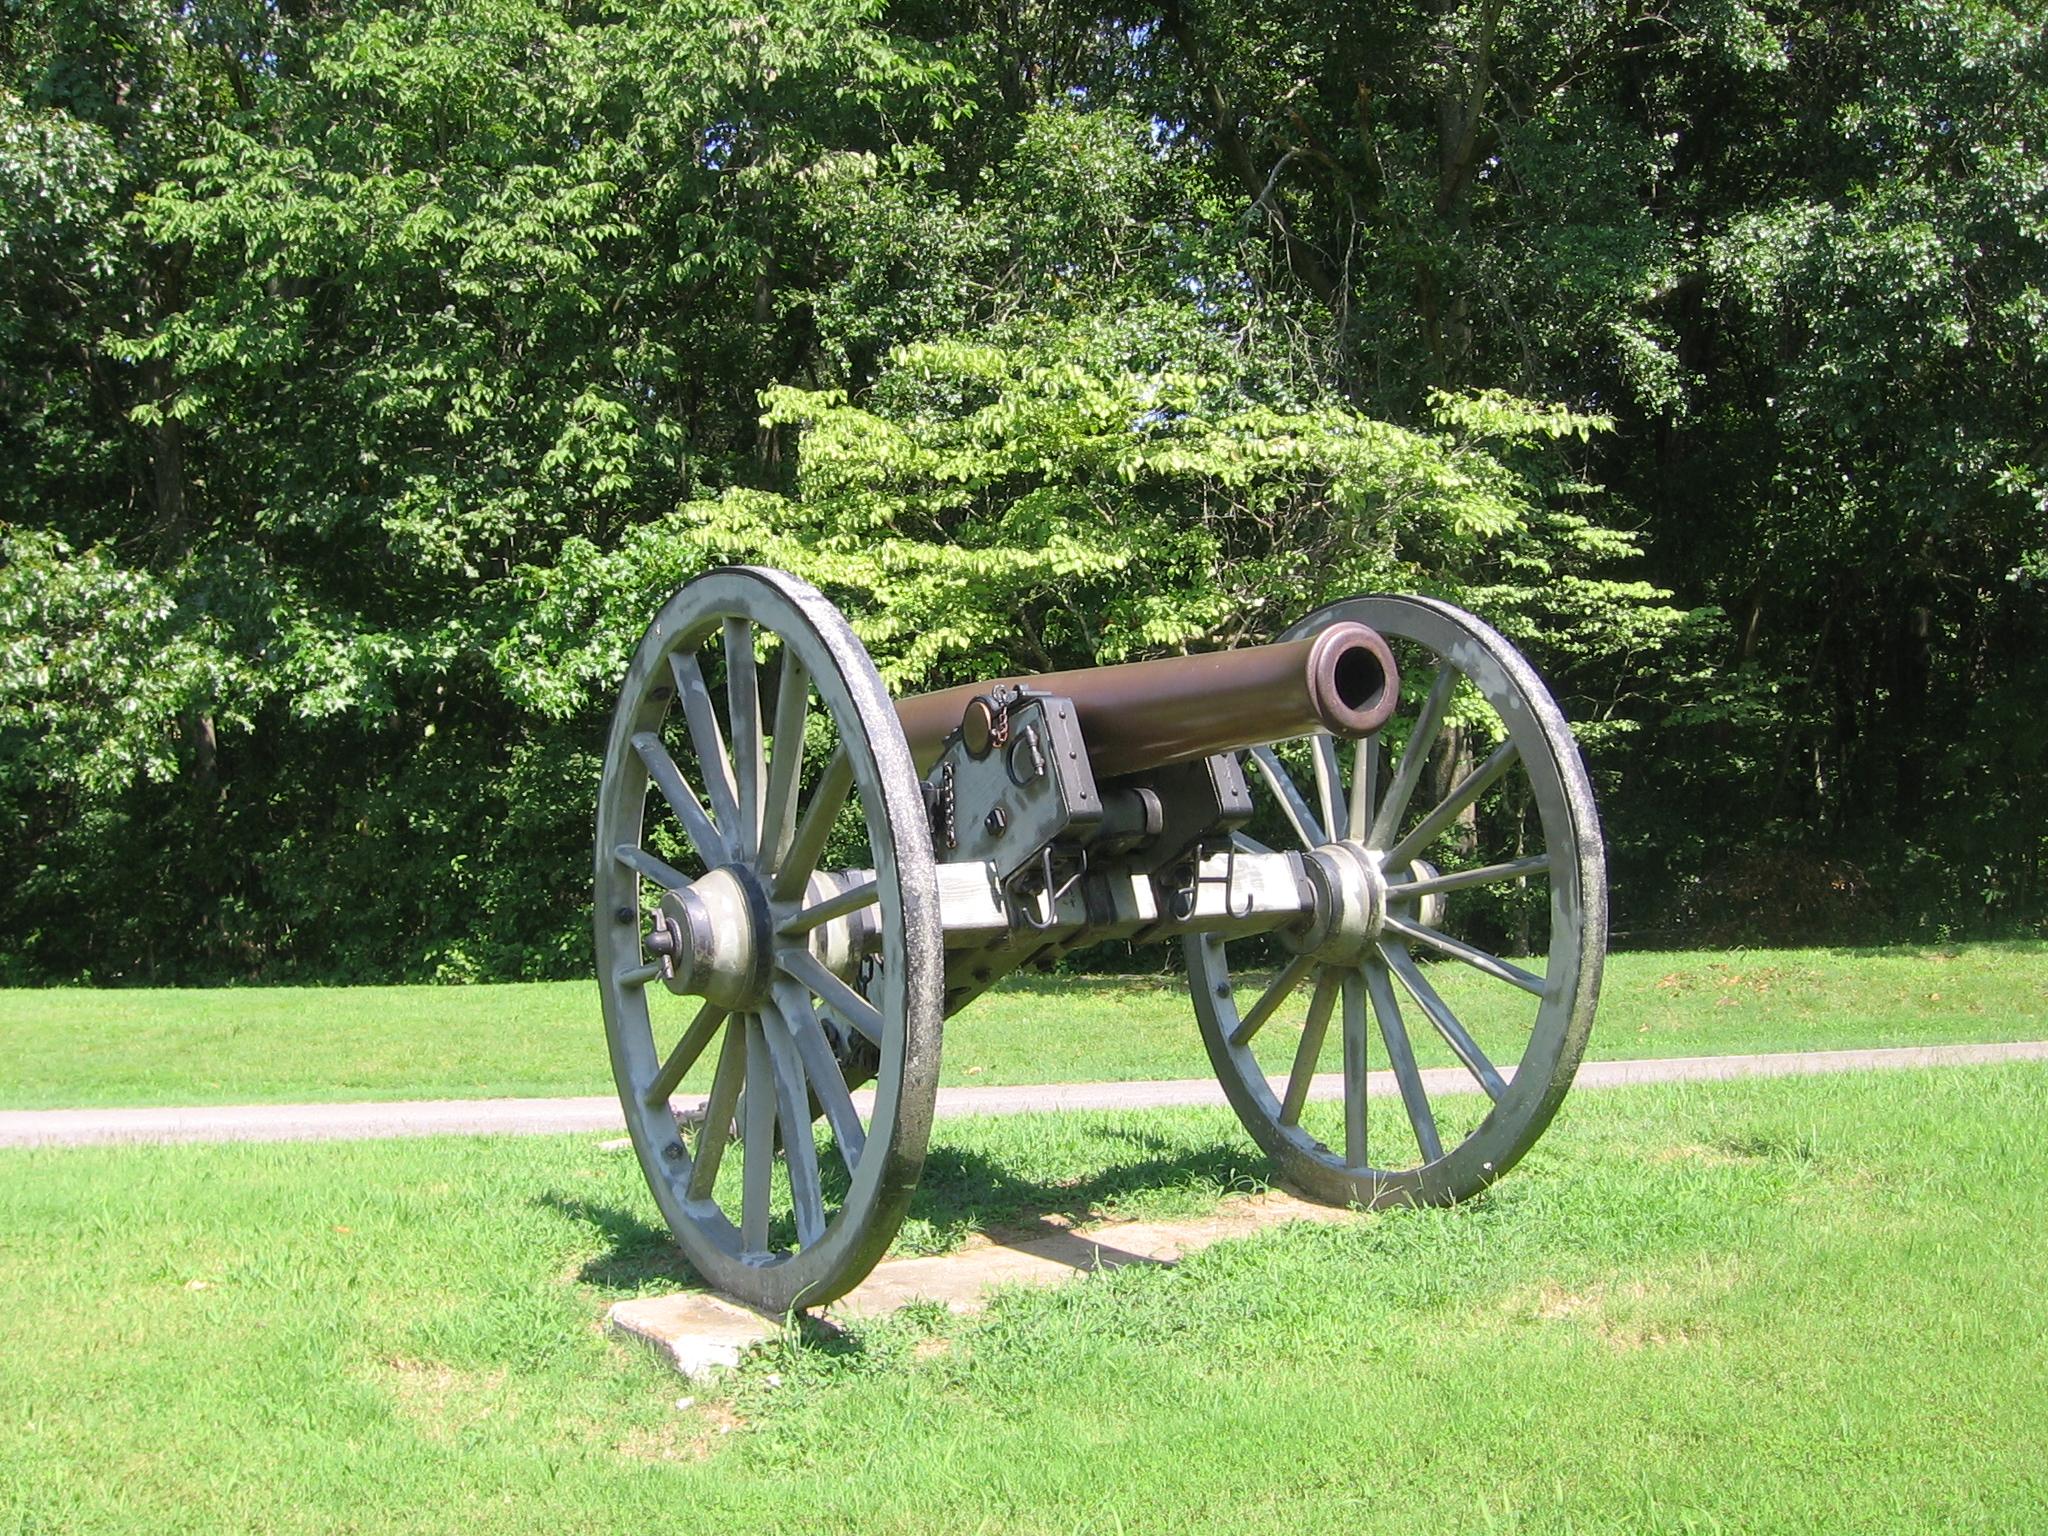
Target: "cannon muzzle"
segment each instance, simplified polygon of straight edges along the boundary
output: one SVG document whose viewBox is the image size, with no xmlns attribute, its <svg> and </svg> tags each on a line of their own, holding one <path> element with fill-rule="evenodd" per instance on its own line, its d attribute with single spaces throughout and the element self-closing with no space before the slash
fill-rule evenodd
<svg viewBox="0 0 2048 1536">
<path fill-rule="evenodd" d="M 1397 668 L 1387 644 L 1376 631 L 1360 623 L 1340 621 L 1303 640 L 1066 672 L 1001 678 L 900 699 L 895 705 L 919 773 L 928 772 L 972 702 L 1006 686 L 1071 698 L 1096 777 L 1107 778 L 1322 731 L 1349 739 L 1377 731 L 1391 715 L 1399 696 Z"/>
</svg>

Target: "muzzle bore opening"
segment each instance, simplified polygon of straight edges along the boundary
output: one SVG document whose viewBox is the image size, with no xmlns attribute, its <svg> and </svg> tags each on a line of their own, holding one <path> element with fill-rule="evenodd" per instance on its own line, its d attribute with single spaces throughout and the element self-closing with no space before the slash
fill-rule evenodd
<svg viewBox="0 0 2048 1536">
<path fill-rule="evenodd" d="M 1365 625 L 1346 622 L 1326 629 L 1311 659 L 1311 693 L 1323 725 L 1335 735 L 1356 738 L 1379 730 L 1391 715 L 1398 700 L 1398 677 L 1391 652 L 1383 638 Z"/>
<path fill-rule="evenodd" d="M 1386 673 L 1377 655 L 1368 646 L 1356 645 L 1344 649 L 1337 658 L 1333 670 L 1333 680 L 1337 697 L 1346 709 L 1362 713 L 1371 710 L 1379 701 L 1386 688 Z"/>
</svg>

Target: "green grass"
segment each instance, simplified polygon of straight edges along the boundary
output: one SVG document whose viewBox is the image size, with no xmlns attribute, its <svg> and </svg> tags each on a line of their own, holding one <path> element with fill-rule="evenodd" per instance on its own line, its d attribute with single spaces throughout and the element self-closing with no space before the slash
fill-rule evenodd
<svg viewBox="0 0 2048 1536">
<path fill-rule="evenodd" d="M 594 983 L 454 987 L 0 990 L 0 1106 L 14 1108 L 611 1093 Z M 1612 1058 L 2048 1037 L 2048 944 L 2023 942 L 1929 949 L 1634 953 L 1612 956 L 1591 1055 Z M 988 1084 L 1210 1076 L 1181 979 L 1015 979 L 947 1022 L 944 1081 Z M 1521 998 L 1454 964 L 1432 969 L 1444 993 L 1480 1030 L 1489 1009 Z M 1306 1004 L 1299 995 L 1267 1034 L 1283 1071 L 1278 1046 Z M 662 995 L 669 1028 L 679 1033 L 687 1005 Z M 1449 1064 L 1440 1044 L 1418 1038 L 1426 1063 Z"/>
<path fill-rule="evenodd" d="M 2028 1531 L 2048 1504 L 2048 1297 L 2039 1280 L 2048 1209 L 2048 1072 L 2015 1067 L 1580 1093 L 1530 1159 L 1485 1199 L 1455 1211 L 1389 1212 L 1331 1229 L 1297 1226 L 1209 1249 L 1172 1270 L 1128 1270 L 1047 1292 L 1010 1292 L 976 1319 L 915 1310 L 831 1341 L 772 1346 L 718 1387 L 687 1387 L 598 1326 L 606 1302 L 678 1279 L 631 1159 L 599 1153 L 594 1137 L 0 1153 L 0 1532 L 752 1530 L 1246 1531 Z M 944 1123 L 910 1235 L 913 1247 L 943 1247 L 967 1227 L 1047 1209 L 1136 1215 L 1198 1209 L 1260 1175 L 1261 1162 L 1225 1115 L 1185 1112 Z"/>
</svg>

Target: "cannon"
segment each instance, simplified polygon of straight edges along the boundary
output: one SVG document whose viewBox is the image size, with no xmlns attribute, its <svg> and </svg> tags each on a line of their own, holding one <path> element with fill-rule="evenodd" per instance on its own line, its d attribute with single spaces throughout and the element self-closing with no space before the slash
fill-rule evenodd
<svg viewBox="0 0 2048 1536">
<path fill-rule="evenodd" d="M 1004 976 L 1110 940 L 1181 945 L 1195 1021 L 1226 1097 L 1283 1182 L 1318 1200 L 1367 1208 L 1470 1199 L 1510 1169 L 1545 1130 L 1569 1086 L 1592 1026 L 1606 938 L 1604 852 L 1589 782 L 1564 715 L 1525 658 L 1477 616 L 1423 596 L 1359 596 L 1322 607 L 1267 644 L 1080 671 L 1007 677 L 895 701 L 844 616 L 811 585 L 777 570 L 731 566 L 695 578 L 660 608 L 628 666 L 610 729 L 597 810 L 593 931 L 606 1034 L 627 1125 L 654 1198 L 690 1264 L 716 1289 L 771 1312 L 822 1305 L 857 1285 L 892 1243 L 918 1182 L 934 1113 L 944 1020 Z M 1459 1076 L 1450 1092 L 1420 1064 L 1433 1055 Z M 1376 1056 L 1399 1092 L 1370 1094 Z"/>
</svg>

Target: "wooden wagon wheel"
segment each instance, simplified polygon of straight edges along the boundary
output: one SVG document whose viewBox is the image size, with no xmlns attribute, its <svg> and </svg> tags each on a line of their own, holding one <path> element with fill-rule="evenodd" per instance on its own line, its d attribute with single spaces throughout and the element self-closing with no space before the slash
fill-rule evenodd
<svg viewBox="0 0 2048 1536">
<path fill-rule="evenodd" d="M 872 662 L 838 611 L 811 586 L 778 571 L 731 567 L 693 580 L 663 606 L 634 655 L 616 707 L 602 777 L 597 821 L 594 930 L 606 1032 L 627 1123 L 654 1197 L 689 1262 L 715 1288 L 772 1312 L 819 1304 L 850 1290 L 891 1244 L 919 1176 L 932 1119 L 940 1054 L 943 951 L 933 851 L 920 787 L 892 703 Z M 678 1091 L 699 1060 L 712 1064 L 706 1100 Z M 864 1115 L 850 1089 L 872 1075 L 872 1108 Z M 829 870 L 827 853 L 850 848 L 846 870 Z M 658 815 L 646 817 L 650 786 L 658 793 Z"/>
<path fill-rule="evenodd" d="M 1605 946 L 1605 861 L 1589 783 L 1563 714 L 1527 662 L 1489 625 L 1447 604 L 1418 597 L 1360 597 L 1329 606 L 1296 624 L 1284 638 L 1298 638 L 1345 619 L 1372 626 L 1393 646 L 1402 673 L 1421 693 L 1380 736 L 1340 745 L 1325 735 L 1247 753 L 1247 776 L 1279 812 L 1338 917 L 1265 959 L 1278 969 L 1240 1012 L 1229 949 L 1252 958 L 1251 942 L 1206 933 L 1185 940 L 1191 987 L 1207 1050 L 1234 1109 L 1289 1182 L 1321 1200 L 1346 1204 L 1447 1203 L 1473 1196 L 1512 1166 L 1543 1132 L 1568 1089 L 1591 1028 Z M 1526 889 L 1547 914 L 1548 937 L 1541 974 L 1447 930 L 1487 887 L 1497 896 Z M 1411 1030 L 1440 1037 L 1477 1092 L 1432 1100 L 1417 1062 Z M 1450 722 L 1484 742 L 1457 781 L 1433 795 L 1419 794 L 1437 743 Z M 1366 1086 L 1374 1027 L 1400 1091 L 1400 1109 L 1368 1113 Z M 1458 847 L 1479 810 L 1520 830 L 1521 846 L 1491 850 Z M 1343 1080 L 1339 1104 L 1311 1103 L 1310 1086 L 1333 1035 Z M 1456 1008 L 1442 996 L 1446 970 L 1483 977 L 1482 991 Z M 1309 1000 L 1302 1028 L 1268 1026 L 1284 1000 L 1304 988 Z"/>
</svg>

